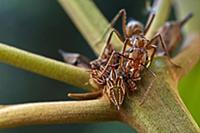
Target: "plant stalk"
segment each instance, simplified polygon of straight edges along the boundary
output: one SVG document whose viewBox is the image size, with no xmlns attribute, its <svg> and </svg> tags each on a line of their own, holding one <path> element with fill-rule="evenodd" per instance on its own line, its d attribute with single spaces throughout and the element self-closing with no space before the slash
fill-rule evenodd
<svg viewBox="0 0 200 133">
<path fill-rule="evenodd" d="M 72 101 L 70 102 L 66 101 L 52 102 L 32 103 L 15 105 L 11 105 L 7 107 L 0 109 L 0 128 L 6 128 L 22 126 L 30 125 L 47 124 L 56 124 L 77 123 L 84 123 L 102 121 L 112 121 L 117 120 L 118 113 L 115 109 L 111 107 L 110 103 L 108 102 L 106 98 L 102 98 L 100 99 L 93 100 L 87 101 Z"/>
<path fill-rule="evenodd" d="M 38 55 L 22 50 L 0 43 L 0 62 L 12 65 L 25 70 L 39 74 L 56 80 L 64 82 L 77 87 L 89 89 L 89 90 L 93 88 L 88 84 L 89 75 L 88 70 L 80 68 L 61 62 L 51 59 Z"/>
</svg>

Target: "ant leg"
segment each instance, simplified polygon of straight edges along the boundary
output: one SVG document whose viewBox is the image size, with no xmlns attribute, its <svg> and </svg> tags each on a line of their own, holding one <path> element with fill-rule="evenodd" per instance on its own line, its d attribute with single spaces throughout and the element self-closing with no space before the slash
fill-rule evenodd
<svg viewBox="0 0 200 133">
<path fill-rule="evenodd" d="M 152 54 L 151 54 L 149 58 L 148 56 L 148 60 L 147 64 L 144 65 L 148 68 L 151 64 L 152 62 L 152 61 L 157 49 L 157 46 L 152 44 L 156 42 L 153 41 L 156 41 L 152 39 L 147 45 L 147 48 L 148 50 L 151 49 L 153 50 Z"/>
<path fill-rule="evenodd" d="M 111 54 L 106 51 L 110 51 L 109 52 L 111 51 L 112 52 L 114 49 L 111 44 L 112 43 L 110 43 L 114 32 L 121 41 L 123 40 L 123 39 L 119 33 L 116 29 L 113 29 L 109 35 L 108 40 L 107 38 L 106 44 L 104 48 L 99 57 L 100 58 L 101 58 L 102 60 L 103 56 L 108 56 L 106 55 Z"/>
<path fill-rule="evenodd" d="M 115 53 L 115 51 L 113 51 L 106 65 L 101 73 L 101 76 L 105 73 L 107 69 L 110 65 L 112 60 Z"/>
<path fill-rule="evenodd" d="M 116 29 L 113 29 L 110 34 L 106 43 L 107 44 L 109 44 L 111 40 L 113 33 L 115 33 L 120 40 L 121 41 L 123 42 L 124 39 L 123 38 L 120 34 Z"/>
<path fill-rule="evenodd" d="M 127 38 L 126 40 L 125 38 L 124 45 L 122 52 L 123 56 L 126 50 L 127 45 L 129 45 L 128 42 L 129 44 L 129 39 Z"/>
<path fill-rule="evenodd" d="M 113 51 L 114 49 L 113 47 L 112 49 L 111 42 L 110 44 L 113 34 L 114 33 L 115 33 L 119 39 L 123 42 L 123 38 L 122 37 L 116 29 L 113 29 L 110 34 L 106 42 L 106 44 L 104 48 L 99 57 L 100 58 L 102 59 L 105 54 L 106 57 L 109 53 L 106 52 L 108 48 L 108 51 Z M 126 39 L 124 43 L 125 44 L 124 47 L 126 50 L 126 46 L 128 43 L 128 39 Z"/>
<path fill-rule="evenodd" d="M 144 34 L 145 36 L 148 31 L 155 17 L 155 12 L 151 12 L 146 25 L 145 24 Z"/>
<path fill-rule="evenodd" d="M 120 12 L 122 15 L 122 27 L 123 33 L 125 38 L 127 38 L 126 24 L 127 17 L 126 14 L 126 10 L 125 9 L 121 9 Z"/>
<path fill-rule="evenodd" d="M 166 53 L 167 58 L 170 63 L 176 67 L 181 67 L 177 65 L 172 62 L 170 58 L 169 53 L 167 49 L 166 45 L 163 40 L 160 34 L 157 35 L 151 39 L 151 40 L 147 45 L 147 49 L 153 49 L 153 52 L 151 56 L 150 57 L 150 63 L 148 63 L 148 67 L 152 61 L 156 51 L 157 47 L 157 46 L 153 44 L 161 44 L 162 47 Z"/>
<path fill-rule="evenodd" d="M 179 68 L 181 67 L 173 63 L 170 57 L 169 52 L 167 49 L 166 45 L 163 40 L 161 35 L 159 34 L 154 37 L 155 39 L 156 40 L 160 43 L 166 54 L 168 61 L 174 66 L 178 68 Z"/>
<path fill-rule="evenodd" d="M 98 91 L 83 93 L 68 93 L 67 96 L 74 99 L 80 100 L 84 100 L 95 99 L 101 96 L 102 96 L 102 90 L 98 90 Z"/>
<path fill-rule="evenodd" d="M 122 17 L 122 28 L 125 39 L 127 37 L 126 34 L 127 33 L 126 30 L 126 18 L 127 20 L 126 14 L 126 10 L 125 9 L 121 9 L 117 15 L 115 16 L 111 22 L 109 27 L 104 34 L 106 34 L 109 30 L 110 26 L 111 28 L 114 27 L 115 24 L 117 20 L 121 17 Z"/>
<path fill-rule="evenodd" d="M 101 71 L 101 76 L 105 73 L 107 69 L 110 65 L 112 62 L 113 56 L 116 54 L 123 57 L 127 58 L 129 58 L 121 54 L 114 51 L 113 51 L 109 59 L 102 72 Z"/>
<path fill-rule="evenodd" d="M 101 38 L 95 45 L 96 45 L 102 42 L 108 32 L 109 32 L 110 28 L 113 28 L 117 20 L 122 16 L 122 28 L 124 36 L 125 37 L 127 37 L 126 32 L 127 34 L 126 29 L 126 13 L 125 9 L 121 9 L 118 13 L 112 20 L 110 24 L 106 30 Z"/>
<path fill-rule="evenodd" d="M 124 54 L 126 50 L 126 48 L 129 42 L 129 39 L 127 39 L 124 41 L 124 45 L 121 55 L 125 55 Z M 120 58 L 120 68 L 122 68 L 124 60 L 124 58 Z"/>
</svg>

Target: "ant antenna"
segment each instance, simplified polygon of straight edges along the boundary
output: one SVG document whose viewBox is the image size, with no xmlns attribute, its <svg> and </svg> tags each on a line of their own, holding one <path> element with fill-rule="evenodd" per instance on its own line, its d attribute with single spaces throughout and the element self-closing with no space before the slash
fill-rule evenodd
<svg viewBox="0 0 200 133">
<path fill-rule="evenodd" d="M 141 64 L 145 69 L 153 75 L 153 77 L 157 78 L 156 77 L 156 74 L 145 66 L 146 65 Z"/>
<path fill-rule="evenodd" d="M 139 104 L 141 106 L 145 101 L 145 100 L 148 95 L 153 84 L 156 79 L 156 74 L 145 66 L 143 64 L 141 65 L 145 67 L 144 68 L 154 76 L 154 78 L 151 82 L 144 94 L 142 99 Z"/>
</svg>

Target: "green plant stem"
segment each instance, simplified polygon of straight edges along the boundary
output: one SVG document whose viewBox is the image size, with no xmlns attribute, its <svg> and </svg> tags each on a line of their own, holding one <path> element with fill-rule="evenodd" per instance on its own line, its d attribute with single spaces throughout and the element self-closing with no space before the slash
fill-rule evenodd
<svg viewBox="0 0 200 133">
<path fill-rule="evenodd" d="M 6 128 L 22 126 L 28 125 L 45 124 L 77 123 L 95 122 L 98 121 L 110 121 L 117 120 L 117 111 L 113 108 L 111 108 L 110 103 L 105 98 L 101 98 L 101 99 L 92 100 L 88 101 L 78 101 L 68 102 L 66 101 L 54 102 L 32 103 L 15 105 L 11 105 L 7 107 L 0 109 L 0 128 Z"/>
<path fill-rule="evenodd" d="M 150 39 L 155 35 L 158 30 L 166 21 L 169 15 L 170 10 L 171 0 L 155 0 L 152 7 L 152 11 L 156 12 L 155 13 L 155 17 L 153 23 L 152 23 L 150 28 L 147 34 L 146 33 L 146 37 Z"/>
<path fill-rule="evenodd" d="M 101 38 L 106 30 L 109 26 L 109 24 L 108 22 L 95 5 L 91 0 L 58 0 L 61 5 L 66 12 L 70 17 L 79 30 L 87 41 L 96 54 L 100 54 L 102 49 L 103 49 L 105 42 L 102 42 L 98 44 L 97 43 Z M 120 50 L 122 46 L 121 42 L 118 39 L 114 38 L 113 40 L 113 44 L 117 50 Z"/>
<path fill-rule="evenodd" d="M 87 70 L 76 67 L 51 59 L 41 56 L 22 50 L 13 47 L 0 43 L 0 62 L 12 65 L 17 67 L 23 69 L 42 75 L 60 81 L 79 87 L 84 88 L 91 89 L 92 87 L 88 84 L 89 74 Z"/>
<path fill-rule="evenodd" d="M 168 132 L 175 133 L 199 133 L 200 131 L 198 126 L 193 119 L 188 111 L 177 93 L 176 89 L 171 87 L 169 80 L 172 80 L 170 71 L 171 67 L 167 65 L 169 63 L 163 58 L 156 58 L 153 63 L 150 69 L 157 75 L 154 82 L 151 74 L 147 72 L 143 75 L 143 84 L 138 85 L 139 90 L 138 94 L 125 100 L 124 108 L 121 114 L 122 121 L 127 123 L 134 128 L 135 128 L 141 133 L 170 133 Z M 148 95 L 144 96 L 146 90 L 152 82 L 153 82 L 152 86 Z M 143 105 L 139 105 L 143 97 L 146 99 Z"/>
</svg>

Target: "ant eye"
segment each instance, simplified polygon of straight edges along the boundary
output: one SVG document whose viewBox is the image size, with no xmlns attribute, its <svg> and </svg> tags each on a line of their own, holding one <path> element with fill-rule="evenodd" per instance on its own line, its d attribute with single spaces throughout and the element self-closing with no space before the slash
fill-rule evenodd
<svg viewBox="0 0 200 133">
<path fill-rule="evenodd" d="M 134 52 L 133 51 L 133 49 L 131 48 L 127 51 L 130 53 Z"/>
</svg>

